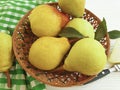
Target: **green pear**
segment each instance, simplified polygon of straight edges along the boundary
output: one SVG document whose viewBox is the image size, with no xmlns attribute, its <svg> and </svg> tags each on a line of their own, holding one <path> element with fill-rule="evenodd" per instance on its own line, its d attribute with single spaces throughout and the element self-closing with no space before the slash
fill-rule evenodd
<svg viewBox="0 0 120 90">
<path fill-rule="evenodd" d="M 32 45 L 30 49 L 29 56 L 29 60 L 32 65 L 39 69 L 46 70 L 51 70 L 57 67 L 61 62 L 63 58 L 68 51 L 70 47 L 70 44 L 68 40 L 66 39 L 68 38 L 63 37 L 59 38 L 53 37 L 49 37 L 45 36 L 47 37 L 42 37 L 36 40 Z"/>
<path fill-rule="evenodd" d="M 12 65 L 13 60 L 12 59 L 12 37 L 9 35 L 5 33 L 0 32 L 0 72 L 4 72 L 8 71 L 8 68 L 9 70 Z"/>
<path fill-rule="evenodd" d="M 98 41 L 91 38 L 86 38 L 82 39 L 76 42 L 70 51 L 66 59 L 65 60 L 63 67 L 65 70 L 70 71 L 76 71 L 86 75 L 95 75 L 97 74 L 104 69 L 105 65 L 106 65 L 107 57 L 105 53 L 105 49 L 104 48 Z"/>
<path fill-rule="evenodd" d="M 58 3 L 60 7 L 62 10 L 63 11 L 66 13 L 67 13 L 75 17 L 82 17 L 84 13 L 85 9 L 85 4 L 86 0 L 58 0 Z"/>
<path fill-rule="evenodd" d="M 55 7 L 48 5 L 40 5 L 36 7 L 31 11 L 31 12 L 29 16 L 30 25 L 33 33 L 37 36 L 39 37 L 42 36 L 58 36 L 56 35 L 60 32 L 61 28 L 63 28 L 69 20 L 69 17 L 65 15 L 61 12 L 56 9 Z"/>
<path fill-rule="evenodd" d="M 71 27 L 75 29 L 82 34 L 82 35 L 87 36 L 91 38 L 94 38 L 95 35 L 93 26 L 86 20 L 85 20 L 81 18 L 75 18 L 73 19 L 67 23 L 66 27 Z"/>
</svg>

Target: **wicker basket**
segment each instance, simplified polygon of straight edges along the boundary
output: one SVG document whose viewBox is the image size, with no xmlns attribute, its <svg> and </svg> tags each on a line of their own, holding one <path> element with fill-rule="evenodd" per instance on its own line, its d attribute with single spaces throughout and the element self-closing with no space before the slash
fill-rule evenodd
<svg viewBox="0 0 120 90">
<path fill-rule="evenodd" d="M 31 31 L 30 24 L 28 18 L 28 17 L 30 13 L 29 11 L 19 22 L 15 29 L 14 33 L 13 34 L 13 48 L 16 58 L 19 63 L 23 68 L 26 72 L 27 72 L 33 77 L 39 81 L 53 86 L 64 87 L 72 86 L 77 85 L 81 85 L 93 79 L 96 76 L 90 76 L 82 75 L 81 73 L 75 72 L 68 72 L 63 70 L 62 72 L 56 71 L 54 72 L 50 71 L 46 71 L 40 70 L 31 65 L 28 60 L 28 56 L 29 50 L 32 44 L 37 38 Z M 100 20 L 100 19 L 91 12 L 90 11 L 86 9 L 85 12 L 84 16 L 83 18 L 90 22 L 93 26 L 95 31 L 101 21 Z M 109 42 L 109 38 L 108 34 L 103 38 L 105 39 L 100 40 L 100 43 L 104 46 L 106 50 L 106 53 L 108 56 L 110 44 Z M 57 3 L 53 3 L 49 5 L 51 5 L 57 8 L 58 8 L 58 4 Z"/>
</svg>

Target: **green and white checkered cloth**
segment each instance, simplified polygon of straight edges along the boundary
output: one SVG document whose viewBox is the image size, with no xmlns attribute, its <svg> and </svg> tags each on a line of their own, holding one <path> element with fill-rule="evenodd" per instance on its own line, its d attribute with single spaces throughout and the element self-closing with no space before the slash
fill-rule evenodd
<svg viewBox="0 0 120 90">
<path fill-rule="evenodd" d="M 3 30 L 9 31 L 9 29 L 12 33 L 14 31 L 15 27 L 22 16 L 30 10 L 39 4 L 42 4 L 48 2 L 55 2 L 58 0 L 0 0 L 0 31 Z M 6 77 L 4 73 L 0 73 L 0 90 L 46 90 L 44 84 L 38 81 L 33 78 L 23 70 L 21 66 L 18 64 L 17 60 L 14 60 L 14 62 L 12 68 L 10 70 L 10 74 L 12 85 L 12 87 L 10 88 L 7 87 L 7 81 Z"/>
</svg>

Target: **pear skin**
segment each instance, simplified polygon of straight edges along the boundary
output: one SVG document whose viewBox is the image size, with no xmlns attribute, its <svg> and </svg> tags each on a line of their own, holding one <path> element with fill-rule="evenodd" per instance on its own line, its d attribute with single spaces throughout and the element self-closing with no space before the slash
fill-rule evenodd
<svg viewBox="0 0 120 90">
<path fill-rule="evenodd" d="M 56 35 L 60 32 L 61 28 L 63 28 L 69 20 L 69 17 L 68 16 L 63 14 L 62 12 L 58 11 L 55 7 L 48 5 L 40 5 L 38 6 L 32 10 L 29 16 L 29 19 L 32 31 L 35 35 L 39 37 L 42 36 L 58 36 Z"/>
<path fill-rule="evenodd" d="M 103 70 L 106 64 L 107 58 L 106 53 L 105 55 L 105 50 L 104 48 L 98 41 L 91 38 L 86 38 L 82 39 L 78 41 L 74 44 L 67 57 L 65 60 L 63 67 L 65 70 L 70 71 L 76 71 L 86 75 L 97 75 L 99 72 Z"/>
<path fill-rule="evenodd" d="M 63 37 L 59 38 L 53 37 L 42 37 L 40 38 L 33 43 L 30 49 L 29 56 L 29 60 L 31 64 L 39 69 L 46 70 L 51 70 L 57 67 L 61 62 L 63 58 L 70 48 L 70 44 L 68 40 L 66 39 L 68 38 Z"/>
<path fill-rule="evenodd" d="M 81 18 L 75 18 L 73 19 L 67 23 L 66 27 L 71 27 L 78 31 L 79 32 L 83 35 L 87 37 L 94 38 L 95 35 L 93 26 L 86 20 L 85 20 Z"/>
<path fill-rule="evenodd" d="M 66 13 L 67 13 L 75 17 L 82 17 L 84 13 L 85 9 L 85 4 L 86 0 L 58 0 L 58 3 L 60 7 L 62 10 L 63 11 Z"/>
<path fill-rule="evenodd" d="M 10 70 L 11 65 L 12 67 L 12 61 L 13 63 L 12 58 L 12 37 L 9 35 L 5 33 L 0 32 L 0 72 L 6 72 L 9 68 Z"/>
</svg>

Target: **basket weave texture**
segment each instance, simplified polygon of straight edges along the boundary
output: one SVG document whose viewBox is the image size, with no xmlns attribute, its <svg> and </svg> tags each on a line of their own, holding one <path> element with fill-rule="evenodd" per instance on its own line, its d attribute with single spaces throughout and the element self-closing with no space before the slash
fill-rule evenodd
<svg viewBox="0 0 120 90">
<path fill-rule="evenodd" d="M 64 71 L 60 72 L 54 71 L 56 72 L 46 71 L 40 70 L 31 65 L 28 60 L 28 56 L 29 50 L 32 44 L 37 38 L 31 31 L 30 24 L 28 18 L 29 15 L 31 11 L 30 11 L 22 18 L 21 19 L 16 27 L 14 32 L 13 35 L 13 49 L 18 62 L 23 68 L 26 72 L 27 72 L 33 77 L 39 81 L 53 86 L 64 87 L 72 86 L 77 85 L 81 85 L 93 79 L 96 76 L 87 76 L 82 74 L 78 72 L 70 72 Z M 91 12 L 90 11 L 86 9 L 85 12 L 84 16 L 83 18 L 87 20 L 87 21 L 91 23 L 95 30 L 96 30 L 100 22 L 101 22 L 99 18 Z M 109 39 L 108 33 L 104 38 L 100 40 L 100 43 L 104 46 L 106 50 L 106 53 L 108 56 L 110 44 Z M 57 8 L 59 8 L 58 7 L 57 3 L 53 3 L 49 5 L 51 5 Z"/>
</svg>

